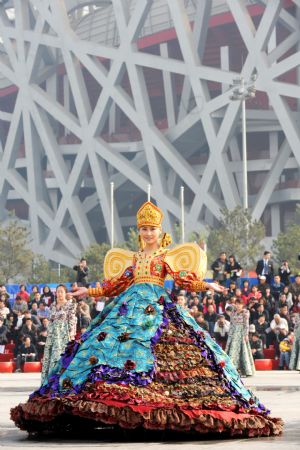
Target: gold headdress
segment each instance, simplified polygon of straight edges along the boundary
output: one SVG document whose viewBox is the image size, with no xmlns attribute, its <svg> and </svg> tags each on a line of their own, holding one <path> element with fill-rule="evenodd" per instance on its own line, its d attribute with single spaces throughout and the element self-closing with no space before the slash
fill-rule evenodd
<svg viewBox="0 0 300 450">
<path fill-rule="evenodd" d="M 140 208 L 137 213 L 137 227 L 139 228 L 143 226 L 150 226 L 161 227 L 162 220 L 163 218 L 163 214 L 162 212 L 157 206 L 150 202 L 145 202 Z"/>
</svg>

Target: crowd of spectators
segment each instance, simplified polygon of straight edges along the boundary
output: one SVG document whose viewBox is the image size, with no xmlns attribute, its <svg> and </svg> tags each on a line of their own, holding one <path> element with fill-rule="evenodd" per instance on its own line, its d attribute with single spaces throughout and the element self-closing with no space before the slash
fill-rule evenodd
<svg viewBox="0 0 300 450">
<path fill-rule="evenodd" d="M 296 274 L 295 281 L 290 282 L 291 270 L 287 261 L 283 261 L 276 273 L 270 252 L 266 251 L 262 259 L 258 261 L 256 269 L 257 277 L 257 282 L 251 285 L 250 280 L 241 278 L 243 269 L 233 254 L 228 257 L 223 251 L 211 266 L 214 280 L 226 288 L 222 294 L 210 290 L 200 293 L 183 291 L 174 284 L 173 293 L 177 299 L 177 303 L 188 310 L 202 328 L 209 332 L 224 350 L 230 328 L 230 317 L 236 302 L 242 301 L 244 306 L 250 313 L 249 339 L 254 359 L 264 358 L 264 348 L 275 347 L 275 357 L 279 359 L 279 369 L 288 368 L 289 359 L 293 342 L 293 334 L 296 315 L 300 314 L 300 274 Z M 26 286 L 21 284 L 14 300 L 11 299 L 4 285 L 0 286 L 0 354 L 8 343 L 14 343 L 14 354 L 19 372 L 25 361 L 42 360 L 46 340 L 51 306 L 56 299 L 49 286 L 45 286 L 40 293 L 38 286 L 33 286 L 31 292 L 27 292 Z M 78 334 L 84 332 L 93 318 L 103 309 L 106 299 L 101 298 L 88 297 L 77 301 L 77 328 Z M 77 279 L 85 283 L 87 275 L 86 261 L 82 260 L 79 265 L 73 267 L 77 272 Z M 71 285 L 71 290 L 77 290 L 77 281 Z M 73 295 L 68 293 L 70 299 Z"/>
<path fill-rule="evenodd" d="M 228 257 L 223 251 L 211 266 L 214 281 L 225 287 L 224 292 L 220 294 L 211 290 L 200 293 L 183 291 L 175 285 L 173 292 L 177 299 L 177 303 L 187 309 L 201 327 L 208 331 L 224 350 L 230 328 L 230 317 L 236 302 L 241 300 L 250 313 L 249 339 L 254 359 L 264 359 L 264 349 L 274 348 L 275 359 L 279 359 L 279 369 L 288 368 L 294 337 L 294 328 L 300 313 L 300 273 L 295 275 L 294 281 L 290 282 L 291 271 L 288 261 L 284 260 L 276 272 L 269 251 L 265 251 L 262 259 L 257 262 L 256 271 L 257 278 L 254 284 L 250 285 L 250 280 L 241 278 L 243 269 L 233 254 Z"/>
<path fill-rule="evenodd" d="M 31 292 L 27 292 L 26 286 L 22 284 L 14 299 L 11 299 L 4 285 L 0 286 L 0 353 L 4 353 L 5 345 L 9 344 L 13 344 L 13 355 L 16 362 L 16 371 L 21 371 L 24 363 L 25 362 L 42 360 L 48 332 L 48 327 L 51 310 L 51 306 L 55 301 L 55 297 L 49 286 L 45 286 L 40 293 L 38 286 L 32 286 Z M 93 318 L 103 309 L 105 302 L 103 298 L 96 299 L 92 297 L 88 297 L 77 302 L 77 329 L 78 333 L 84 332 Z M 76 290 L 78 282 L 74 282 L 71 287 L 71 290 Z M 73 294 L 67 294 L 71 300 Z"/>
</svg>

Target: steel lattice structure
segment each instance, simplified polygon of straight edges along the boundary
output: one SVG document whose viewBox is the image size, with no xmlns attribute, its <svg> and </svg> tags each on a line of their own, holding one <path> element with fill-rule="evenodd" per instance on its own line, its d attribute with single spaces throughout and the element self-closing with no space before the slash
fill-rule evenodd
<svg viewBox="0 0 300 450">
<path fill-rule="evenodd" d="M 243 76 L 246 80 L 257 71 L 258 101 L 249 103 L 247 115 L 249 158 L 250 207 L 253 217 L 270 223 L 270 236 L 276 236 L 280 229 L 285 204 L 293 206 L 300 200 L 299 177 L 300 155 L 299 108 L 300 94 L 300 1 L 192 0 L 14 0 L 0 3 L 0 36 L 2 40 L 0 59 L 0 124 L 1 128 L 0 195 L 0 212 L 3 220 L 8 209 L 16 208 L 20 218 L 29 219 L 34 250 L 55 261 L 68 265 L 91 243 L 110 238 L 110 216 L 109 183 L 114 180 L 116 188 L 115 233 L 117 242 L 123 241 L 127 229 L 136 222 L 134 215 L 139 205 L 146 200 L 147 185 L 151 185 L 152 197 L 165 212 L 165 228 L 169 230 L 180 215 L 178 196 L 181 184 L 186 187 L 186 231 L 198 230 L 217 221 L 222 207 L 232 208 L 241 204 L 242 184 L 240 103 L 229 101 L 230 86 L 234 77 Z M 215 60 L 209 60 L 211 38 L 216 37 Z M 231 41 L 222 42 L 226 26 L 230 26 Z"/>
</svg>

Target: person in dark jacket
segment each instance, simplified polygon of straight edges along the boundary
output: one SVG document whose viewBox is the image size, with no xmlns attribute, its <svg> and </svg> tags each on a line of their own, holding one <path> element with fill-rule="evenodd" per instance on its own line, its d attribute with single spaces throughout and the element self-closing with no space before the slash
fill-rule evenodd
<svg viewBox="0 0 300 450">
<path fill-rule="evenodd" d="M 27 362 L 31 362 L 36 360 L 37 352 L 36 348 L 35 347 L 31 342 L 30 336 L 26 336 L 24 339 L 23 343 L 19 348 L 19 349 L 16 360 L 16 372 L 21 372 L 21 368 L 24 363 Z"/>
<path fill-rule="evenodd" d="M 219 281 L 219 282 L 222 286 L 226 286 L 226 269 L 227 261 L 226 254 L 225 252 L 221 252 L 219 256 L 213 263 L 210 268 L 213 270 L 213 278 L 215 281 Z"/>
<path fill-rule="evenodd" d="M 291 270 L 289 266 L 289 264 L 287 260 L 282 260 L 281 266 L 278 269 L 278 274 L 280 277 L 280 281 L 286 286 L 288 286 L 290 284 L 290 280 Z"/>
<path fill-rule="evenodd" d="M 4 345 L 8 343 L 8 334 L 9 330 L 8 329 L 4 324 L 4 320 L 1 316 L 0 318 L 0 345 Z"/>
<path fill-rule="evenodd" d="M 259 282 L 260 276 L 265 276 L 266 278 L 266 283 L 271 284 L 274 273 L 274 268 L 273 263 L 270 258 L 271 258 L 271 252 L 269 251 L 265 251 L 263 255 L 263 259 L 257 261 L 256 272 Z"/>
<path fill-rule="evenodd" d="M 253 333 L 250 342 L 251 351 L 253 356 L 253 359 L 262 359 L 264 358 L 263 349 L 263 343 L 258 334 L 257 333 Z"/>
<path fill-rule="evenodd" d="M 82 286 L 86 287 L 88 283 L 87 281 L 88 279 L 88 274 L 89 270 L 87 264 L 87 262 L 85 258 L 81 258 L 79 265 L 77 265 L 73 266 L 73 270 L 77 271 L 77 274 L 76 281 L 78 285 L 78 286 Z"/>
</svg>

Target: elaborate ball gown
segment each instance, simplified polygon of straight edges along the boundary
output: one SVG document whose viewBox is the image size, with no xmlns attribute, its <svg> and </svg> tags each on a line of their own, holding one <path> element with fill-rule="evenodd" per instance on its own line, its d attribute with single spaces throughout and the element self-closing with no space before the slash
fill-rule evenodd
<svg viewBox="0 0 300 450">
<path fill-rule="evenodd" d="M 254 436 L 279 435 L 282 431 L 282 419 L 270 417 L 269 412 L 243 384 L 237 371 L 229 358 L 215 341 L 196 322 L 188 311 L 177 305 L 169 296 L 164 288 L 164 280 L 169 274 L 182 289 L 193 291 L 205 290 L 207 286 L 196 273 L 177 269 L 188 266 L 191 253 L 197 254 L 199 247 L 195 244 L 186 244 L 171 250 L 161 248 L 150 256 L 140 252 L 123 256 L 121 267 L 125 268 L 119 276 L 104 282 L 101 289 L 91 289 L 89 294 L 115 297 L 93 321 L 81 337 L 69 343 L 59 362 L 39 389 L 32 394 L 27 402 L 12 409 L 11 416 L 18 427 L 29 432 L 38 432 L 63 429 L 82 422 L 92 427 L 118 426 L 130 429 L 176 430 L 188 432 L 192 431 L 202 433 L 217 432 L 229 435 Z M 114 250 L 110 252 L 109 264 L 118 266 L 122 251 Z"/>
</svg>

